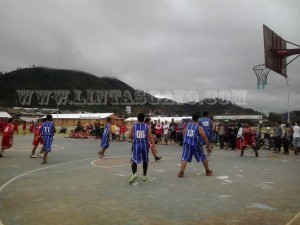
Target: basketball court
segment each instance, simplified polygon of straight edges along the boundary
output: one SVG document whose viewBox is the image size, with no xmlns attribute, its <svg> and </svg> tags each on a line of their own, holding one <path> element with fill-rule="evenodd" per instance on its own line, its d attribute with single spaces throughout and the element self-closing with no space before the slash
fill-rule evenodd
<svg viewBox="0 0 300 225">
<path fill-rule="evenodd" d="M 213 149 L 213 159 L 209 163 L 215 174 L 211 177 L 206 177 L 202 165 L 195 163 L 188 164 L 184 178 L 177 178 L 180 163 L 181 147 L 177 146 L 158 146 L 159 155 L 163 157 L 161 161 L 155 162 L 151 154 L 148 174 L 149 180 L 145 182 L 139 179 L 132 185 L 127 184 L 131 176 L 130 157 L 130 150 L 131 144 L 127 142 L 112 142 L 107 152 L 108 159 L 97 160 L 97 153 L 99 142 L 92 139 L 84 140 L 69 139 L 59 135 L 55 136 L 53 150 L 49 156 L 48 164 L 41 165 L 42 158 L 29 158 L 31 147 L 32 136 L 15 136 L 14 147 L 4 153 L 4 157 L 0 159 L 1 174 L 0 179 L 0 225 L 28 225 L 39 224 L 48 225 L 127 224 L 218 224 L 293 225 L 300 224 L 299 177 L 299 168 L 300 158 L 292 153 L 288 155 L 275 154 L 270 151 L 264 150 L 259 151 L 260 157 L 256 158 L 251 150 L 246 150 L 244 157 L 240 157 L 238 151 Z M 143 168 L 139 164 L 138 171 L 140 176 Z"/>
</svg>

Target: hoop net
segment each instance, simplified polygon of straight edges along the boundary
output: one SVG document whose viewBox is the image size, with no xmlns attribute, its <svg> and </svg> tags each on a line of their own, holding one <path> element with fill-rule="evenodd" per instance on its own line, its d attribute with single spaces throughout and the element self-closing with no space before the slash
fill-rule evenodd
<svg viewBox="0 0 300 225">
<path fill-rule="evenodd" d="M 258 65 L 253 67 L 253 71 L 254 71 L 257 77 L 257 89 L 261 90 L 262 89 L 264 88 L 267 83 L 267 79 L 270 69 L 264 66 L 266 65 L 262 64 L 260 65 Z"/>
</svg>

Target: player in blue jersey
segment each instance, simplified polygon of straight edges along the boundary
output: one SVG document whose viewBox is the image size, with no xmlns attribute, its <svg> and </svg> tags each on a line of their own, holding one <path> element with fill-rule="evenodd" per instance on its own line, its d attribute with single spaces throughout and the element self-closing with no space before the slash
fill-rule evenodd
<svg viewBox="0 0 300 225">
<path fill-rule="evenodd" d="M 101 150 L 97 153 L 99 153 L 99 159 L 107 159 L 107 158 L 104 154 L 107 148 L 108 150 L 109 146 L 109 142 L 110 138 L 109 134 L 112 133 L 111 120 L 111 118 L 107 118 L 107 123 L 105 125 L 104 130 L 102 134 L 101 143 L 100 148 L 101 146 Z"/>
<path fill-rule="evenodd" d="M 212 147 L 213 146 L 212 143 L 214 142 L 214 138 L 213 134 L 214 124 L 212 120 L 208 117 L 208 112 L 204 111 L 203 113 L 203 117 L 199 119 L 199 127 L 200 125 L 203 129 L 210 143 L 211 149 Z M 207 149 L 207 159 L 210 159 L 211 151 L 212 150 Z M 204 144 L 203 142 L 202 140 L 202 144 Z"/>
<path fill-rule="evenodd" d="M 46 115 L 46 121 L 44 122 L 43 123 L 40 129 L 40 136 L 42 137 L 44 145 L 43 148 L 43 159 L 42 164 L 47 164 L 47 157 L 49 152 L 51 152 L 52 143 L 54 134 L 56 131 L 55 126 L 52 120 L 52 115 L 48 115 L 50 114 Z"/>
<path fill-rule="evenodd" d="M 132 184 L 137 178 L 137 164 L 139 164 L 143 161 L 143 175 L 142 179 L 143 181 L 147 181 L 147 173 L 149 158 L 148 159 L 149 151 L 149 140 L 152 145 L 153 150 L 156 152 L 156 148 L 153 136 L 152 135 L 151 130 L 148 125 L 144 122 L 145 118 L 145 114 L 141 113 L 139 113 L 137 117 L 138 121 L 137 123 L 133 124 L 133 125 L 128 135 L 129 139 L 131 139 L 133 144 L 132 148 L 131 159 L 131 166 L 133 175 L 130 179 L 129 184 Z"/>
<path fill-rule="evenodd" d="M 203 128 L 198 125 L 199 115 L 200 114 L 195 113 L 192 117 L 192 122 L 189 122 L 186 126 L 183 132 L 183 149 L 181 159 L 181 168 L 179 174 L 178 172 L 178 177 L 183 177 L 185 168 L 186 168 L 187 162 L 191 162 L 192 160 L 193 155 L 198 163 L 199 162 L 201 161 L 206 171 L 206 176 L 211 176 L 213 173 L 213 171 L 209 169 L 208 162 L 206 158 L 205 154 L 202 148 L 202 144 L 200 143 L 199 142 L 199 136 L 201 137 L 209 150 L 210 150 L 211 147 L 208 139 L 203 129 Z"/>
</svg>

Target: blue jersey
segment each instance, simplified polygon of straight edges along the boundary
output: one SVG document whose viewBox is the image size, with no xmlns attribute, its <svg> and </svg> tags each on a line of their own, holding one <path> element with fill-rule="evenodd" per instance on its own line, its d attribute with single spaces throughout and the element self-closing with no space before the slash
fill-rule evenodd
<svg viewBox="0 0 300 225">
<path fill-rule="evenodd" d="M 148 130 L 149 128 L 147 124 L 143 123 L 137 123 L 133 125 L 132 132 L 132 137 L 133 143 L 148 143 Z"/>
<path fill-rule="evenodd" d="M 186 127 L 185 133 L 184 134 L 183 141 L 185 144 L 194 145 L 198 145 L 198 136 L 199 138 L 198 124 L 192 123 L 188 123 Z"/>
<path fill-rule="evenodd" d="M 51 121 L 47 121 L 43 122 L 43 123 L 40 129 L 41 136 L 53 136 L 54 132 L 54 123 Z"/>
<path fill-rule="evenodd" d="M 210 131 L 212 130 L 212 126 L 211 121 L 209 118 L 205 117 L 201 118 L 200 118 L 199 122 L 199 126 L 200 126 L 202 127 L 204 131 Z"/>
<path fill-rule="evenodd" d="M 109 137 L 110 124 L 108 123 L 106 124 L 105 125 L 104 130 L 102 136 L 102 138 L 107 137 Z"/>
</svg>

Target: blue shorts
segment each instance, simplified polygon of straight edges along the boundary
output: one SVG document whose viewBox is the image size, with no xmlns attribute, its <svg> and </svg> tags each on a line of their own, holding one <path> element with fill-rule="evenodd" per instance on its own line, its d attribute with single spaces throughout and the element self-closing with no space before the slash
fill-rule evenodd
<svg viewBox="0 0 300 225">
<path fill-rule="evenodd" d="M 44 145 L 43 146 L 44 151 L 49 152 L 51 152 L 52 143 L 53 139 L 53 136 L 45 136 L 41 137 L 43 138 Z"/>
<path fill-rule="evenodd" d="M 198 145 L 191 145 L 184 143 L 183 148 L 181 160 L 183 161 L 192 162 L 192 158 L 194 155 L 196 162 L 204 161 L 206 158 L 205 154 L 202 148 L 202 146 Z"/>
<path fill-rule="evenodd" d="M 148 143 L 144 142 L 140 142 L 142 143 L 135 143 L 132 145 L 132 149 L 131 158 L 132 163 L 136 163 L 138 164 L 142 162 L 147 162 L 148 164 L 149 160 L 148 156 L 149 154 L 149 150 Z"/>
<path fill-rule="evenodd" d="M 105 149 L 109 148 L 109 136 L 105 136 L 107 137 L 102 137 L 101 140 L 101 146 L 100 144 L 101 148 Z"/>
</svg>

